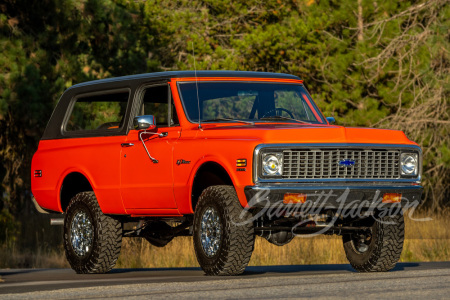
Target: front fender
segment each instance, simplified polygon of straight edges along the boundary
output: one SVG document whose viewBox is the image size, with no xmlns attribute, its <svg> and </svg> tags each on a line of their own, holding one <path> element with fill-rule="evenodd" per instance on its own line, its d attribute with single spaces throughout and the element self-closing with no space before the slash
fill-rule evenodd
<svg viewBox="0 0 450 300">
<path fill-rule="evenodd" d="M 216 156 L 212 155 L 207 155 L 198 160 L 195 164 L 190 175 L 189 182 L 189 204 L 192 208 L 192 200 L 193 186 L 195 177 L 199 170 L 205 163 L 212 162 L 217 164 L 223 168 L 230 178 L 236 191 L 239 201 L 244 208 L 247 204 L 247 200 L 244 191 L 245 183 L 238 177 L 236 173 L 235 166 L 230 163 L 230 161 L 223 157 Z"/>
</svg>

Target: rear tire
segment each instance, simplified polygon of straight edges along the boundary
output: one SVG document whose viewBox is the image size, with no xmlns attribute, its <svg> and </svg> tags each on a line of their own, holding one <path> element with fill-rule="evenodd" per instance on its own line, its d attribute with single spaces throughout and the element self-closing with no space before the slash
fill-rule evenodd
<svg viewBox="0 0 450 300">
<path fill-rule="evenodd" d="M 194 236 L 193 234 L 194 247 L 197 259 L 201 267 L 207 275 L 238 275 L 243 273 L 250 260 L 253 250 L 255 236 L 251 213 L 243 209 L 232 186 L 211 186 L 203 191 L 196 206 L 194 217 Z"/>
<path fill-rule="evenodd" d="M 99 206 L 94 192 L 82 192 L 74 196 L 70 202 L 66 212 L 64 227 L 64 246 L 67 259 L 72 268 L 79 274 L 94 273 L 105 273 L 111 270 L 115 265 L 120 253 L 122 237 L 122 229 L 121 222 L 103 214 Z"/>
<path fill-rule="evenodd" d="M 394 268 L 400 257 L 403 247 L 405 228 L 403 215 L 397 215 L 395 216 L 387 216 L 379 218 L 375 221 L 371 227 L 371 235 L 368 241 L 367 237 L 363 243 L 360 239 L 349 234 L 343 236 L 344 248 L 348 260 L 354 269 L 359 272 L 379 272 L 388 271 Z"/>
</svg>

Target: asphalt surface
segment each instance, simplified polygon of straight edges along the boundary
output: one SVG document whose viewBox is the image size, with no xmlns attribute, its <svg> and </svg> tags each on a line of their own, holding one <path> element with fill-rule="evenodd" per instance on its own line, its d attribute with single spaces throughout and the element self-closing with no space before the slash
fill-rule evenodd
<svg viewBox="0 0 450 300">
<path fill-rule="evenodd" d="M 368 298 L 383 299 L 389 298 L 404 299 L 426 298 L 431 299 L 450 299 L 450 262 L 434 262 L 432 263 L 399 263 L 393 271 L 385 273 L 355 273 L 348 264 L 336 265 L 305 265 L 283 266 L 248 267 L 243 275 L 236 277 L 207 277 L 199 268 L 149 269 L 114 269 L 110 274 L 92 275 L 79 275 L 69 269 L 26 269 L 0 270 L 0 299 L 97 299 L 101 298 L 160 299 L 170 298 L 203 299 L 219 298 L 225 299 L 302 298 L 353 298 L 364 299 Z"/>
</svg>

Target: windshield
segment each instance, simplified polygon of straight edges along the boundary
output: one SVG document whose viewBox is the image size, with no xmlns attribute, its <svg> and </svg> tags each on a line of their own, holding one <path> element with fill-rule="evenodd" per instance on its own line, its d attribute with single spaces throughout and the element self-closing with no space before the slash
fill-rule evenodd
<svg viewBox="0 0 450 300">
<path fill-rule="evenodd" d="M 187 82 L 185 83 L 179 83 L 179 90 L 188 119 L 192 122 L 198 122 L 199 118 L 199 109 L 202 122 L 214 121 L 219 122 L 241 121 L 256 122 L 275 122 L 312 123 L 316 124 L 325 122 L 320 112 L 317 108 L 304 87 L 298 84 L 265 83 L 232 82 Z M 197 83 L 198 85 L 198 95 L 197 92 Z"/>
</svg>

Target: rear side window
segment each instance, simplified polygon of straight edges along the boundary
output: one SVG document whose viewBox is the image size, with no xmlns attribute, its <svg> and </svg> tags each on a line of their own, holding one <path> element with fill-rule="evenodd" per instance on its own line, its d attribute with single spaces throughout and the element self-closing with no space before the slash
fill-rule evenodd
<svg viewBox="0 0 450 300">
<path fill-rule="evenodd" d="M 129 95 L 129 92 L 118 92 L 92 96 L 80 97 L 76 98 L 69 118 L 64 129 L 68 132 L 82 131 L 101 130 L 109 131 L 118 130 L 123 126 Z"/>
</svg>

